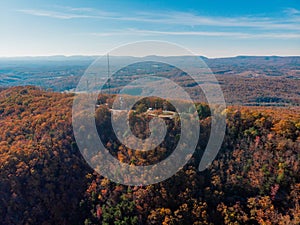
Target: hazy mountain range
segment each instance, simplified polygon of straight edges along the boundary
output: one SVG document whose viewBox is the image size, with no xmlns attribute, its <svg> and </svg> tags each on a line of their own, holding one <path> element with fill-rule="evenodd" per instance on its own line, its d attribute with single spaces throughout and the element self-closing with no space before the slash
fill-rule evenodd
<svg viewBox="0 0 300 225">
<path fill-rule="evenodd" d="M 224 93 L 226 100 L 229 104 L 279 104 L 298 105 L 300 101 L 300 56 L 281 57 L 279 56 L 241 56 L 226 58 L 208 58 L 199 56 L 213 72 L 219 81 Z M 78 83 L 81 77 L 94 60 L 98 59 L 100 56 L 43 56 L 41 57 L 24 57 L 0 58 L 0 87 L 20 86 L 29 85 L 40 86 L 46 89 L 50 88 L 55 91 L 64 91 L 73 90 Z M 113 68 L 123 64 L 141 61 L 159 62 L 167 59 L 172 65 L 188 67 L 197 70 L 198 66 L 194 56 L 148 56 L 144 57 L 110 56 L 110 66 Z M 102 74 L 104 80 L 107 76 L 107 64 L 106 55 L 100 60 L 101 70 L 98 74 Z M 133 66 L 125 70 L 126 75 L 141 73 L 141 67 L 138 69 Z M 142 74 L 152 74 L 151 68 L 146 70 L 142 69 Z M 162 72 L 167 68 L 160 68 Z M 186 83 L 184 79 L 180 81 Z M 202 101 L 204 99 L 198 98 Z"/>
</svg>

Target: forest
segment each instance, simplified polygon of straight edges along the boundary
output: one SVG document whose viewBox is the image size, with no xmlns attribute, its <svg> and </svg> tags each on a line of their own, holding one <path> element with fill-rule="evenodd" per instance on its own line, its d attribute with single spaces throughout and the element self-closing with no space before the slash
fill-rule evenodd
<svg viewBox="0 0 300 225">
<path fill-rule="evenodd" d="M 43 225 L 58 224 L 64 225 L 69 224 L 116 224 L 184 224 L 259 224 L 263 225 L 280 224 L 292 225 L 300 224 L 300 120 L 299 107 L 227 106 L 226 132 L 220 152 L 210 166 L 204 171 L 198 171 L 198 166 L 209 137 L 212 118 L 210 109 L 206 103 L 197 102 L 196 107 L 199 118 L 200 133 L 198 143 L 194 153 L 188 163 L 173 176 L 162 182 L 145 186 L 127 186 L 112 182 L 96 172 L 86 163 L 77 146 L 72 127 L 72 103 L 75 95 L 42 90 L 33 86 L 0 89 L 0 224 L 39 224 Z M 124 163 L 139 165 L 160 161 L 170 155 L 177 143 L 180 124 L 177 117 L 166 120 L 168 134 L 163 143 L 154 150 L 147 152 L 135 151 L 126 147 L 116 139 L 111 126 L 111 105 L 116 95 L 103 94 L 98 96 L 97 106 L 94 114 L 99 136 L 105 146 L 115 158 Z M 130 125 L 134 135 L 144 138 L 148 135 L 150 118 L 143 116 L 148 108 L 154 108 L 154 113 L 161 114 L 163 104 L 168 104 L 168 100 L 151 97 L 137 102 L 130 116 Z M 262 99 L 261 101 L 271 101 L 279 99 Z"/>
</svg>

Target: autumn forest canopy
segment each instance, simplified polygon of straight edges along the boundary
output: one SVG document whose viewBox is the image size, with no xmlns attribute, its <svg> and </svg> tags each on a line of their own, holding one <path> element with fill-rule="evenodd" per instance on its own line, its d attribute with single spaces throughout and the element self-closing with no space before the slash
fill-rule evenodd
<svg viewBox="0 0 300 225">
<path fill-rule="evenodd" d="M 72 103 L 75 95 L 42 90 L 32 86 L 5 88 L 0 91 L 0 218 L 1 224 L 300 224 L 300 122 L 299 107 L 228 106 L 226 110 L 226 133 L 221 149 L 213 163 L 205 171 L 199 172 L 198 167 L 209 137 L 211 126 L 211 110 L 206 103 L 197 103 L 196 107 L 199 118 L 200 133 L 196 149 L 189 162 L 172 177 L 156 184 L 144 186 L 128 186 L 115 183 L 93 171 L 83 158 L 76 143 L 72 127 Z M 116 95 L 103 94 L 98 96 L 94 117 L 100 139 L 113 157 L 124 163 L 135 165 L 143 165 L 160 161 L 171 154 L 180 137 L 180 119 L 168 115 L 165 120 L 168 133 L 161 145 L 149 152 L 138 151 L 128 148 L 117 139 L 111 126 L 111 107 Z M 133 133 L 140 138 L 148 138 L 150 117 L 164 114 L 163 106 L 169 103 L 166 99 L 152 97 L 142 99 L 136 103 L 130 115 L 130 126 Z M 145 116 L 149 107 L 153 108 L 150 115 Z M 172 105 L 167 105 L 168 109 L 172 112 Z"/>
</svg>

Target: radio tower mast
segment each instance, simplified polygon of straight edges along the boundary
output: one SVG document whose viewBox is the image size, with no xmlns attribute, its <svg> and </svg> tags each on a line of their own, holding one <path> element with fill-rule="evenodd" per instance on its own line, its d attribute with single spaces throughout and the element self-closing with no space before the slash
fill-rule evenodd
<svg viewBox="0 0 300 225">
<path fill-rule="evenodd" d="M 108 85 L 108 90 L 109 88 L 108 92 L 110 95 L 110 87 L 111 89 L 110 80 L 110 67 L 109 54 L 107 54 L 107 64 L 108 68 L 107 66 L 107 71 L 108 81 L 107 79 Z"/>
</svg>

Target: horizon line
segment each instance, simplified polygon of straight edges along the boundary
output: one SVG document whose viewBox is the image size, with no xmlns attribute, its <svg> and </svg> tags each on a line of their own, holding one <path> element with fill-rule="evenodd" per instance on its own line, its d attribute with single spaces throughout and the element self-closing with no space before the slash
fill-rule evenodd
<svg viewBox="0 0 300 225">
<path fill-rule="evenodd" d="M 110 57 L 134 57 L 138 58 L 153 57 L 188 57 L 192 56 L 201 57 L 209 59 L 233 58 L 240 57 L 300 57 L 300 53 L 299 55 L 285 55 L 275 54 L 277 55 L 271 54 L 273 55 L 263 54 L 256 55 L 248 54 L 239 54 L 237 55 L 233 55 L 210 57 L 203 55 L 148 55 L 140 56 L 120 55 L 110 55 Z M 54 54 L 52 55 L 25 55 L 5 56 L 0 56 L 0 59 L 12 59 L 33 58 L 41 58 L 62 57 L 66 58 L 79 57 L 102 57 L 108 54 L 94 54 L 96 55 L 88 54 L 74 54 L 70 55 L 58 54 Z"/>
</svg>

